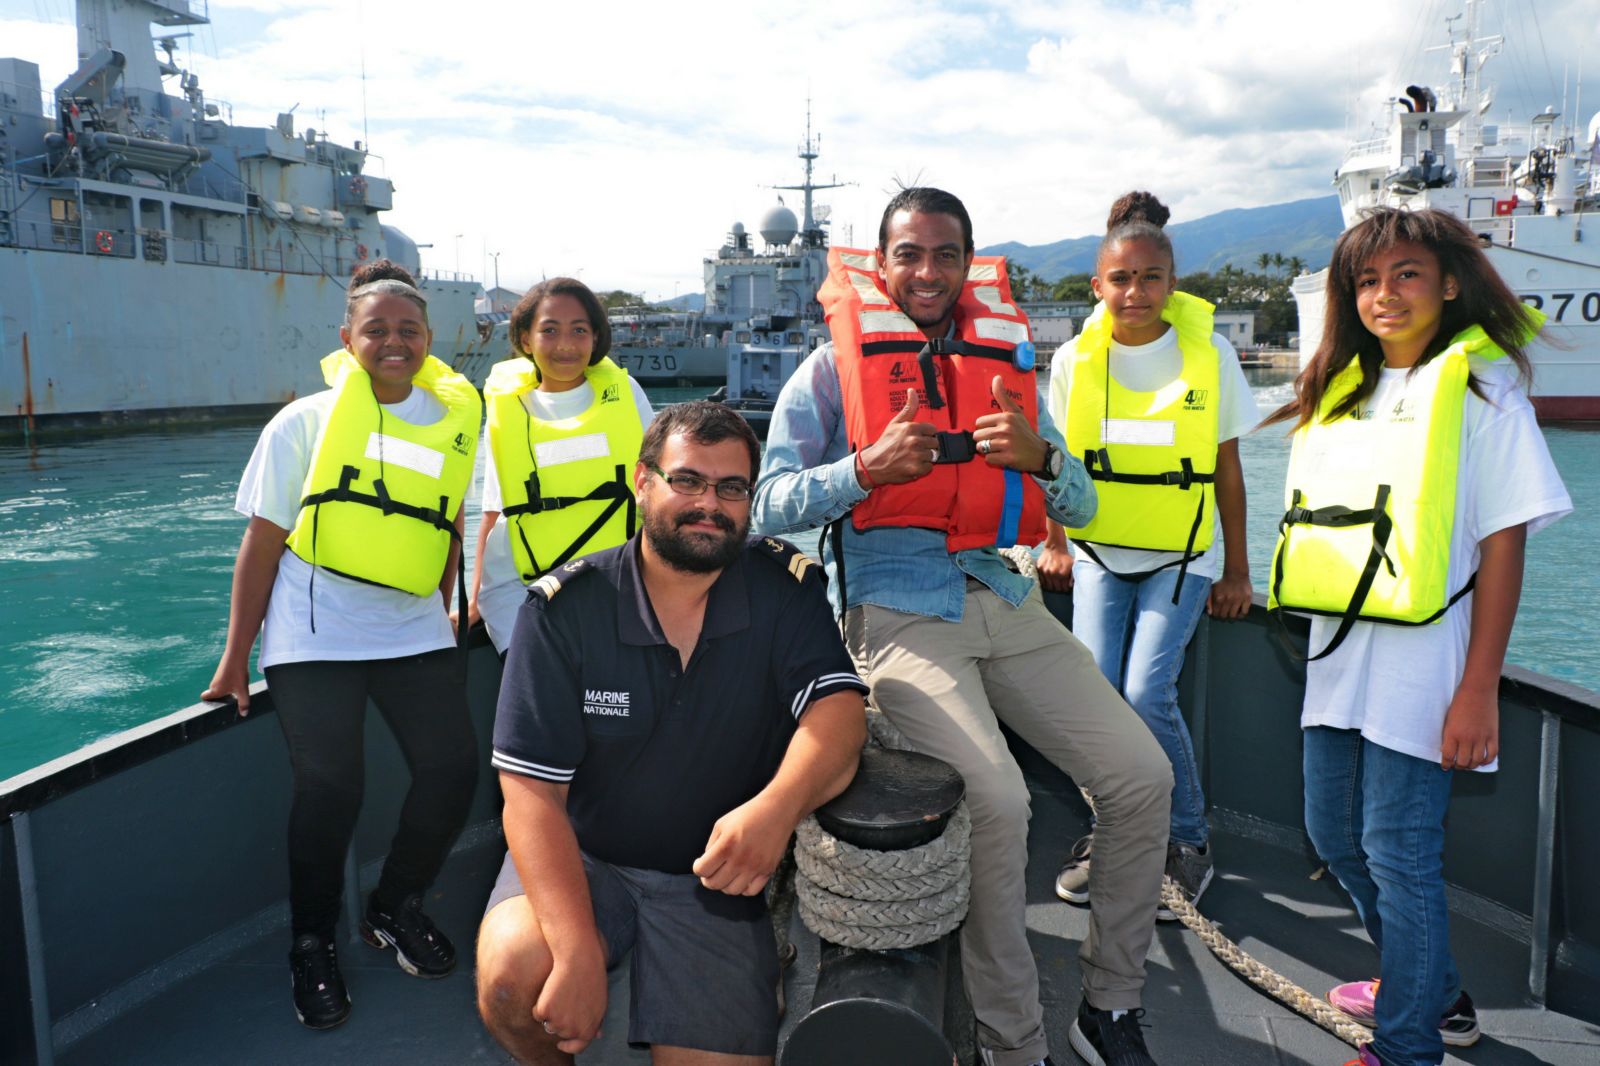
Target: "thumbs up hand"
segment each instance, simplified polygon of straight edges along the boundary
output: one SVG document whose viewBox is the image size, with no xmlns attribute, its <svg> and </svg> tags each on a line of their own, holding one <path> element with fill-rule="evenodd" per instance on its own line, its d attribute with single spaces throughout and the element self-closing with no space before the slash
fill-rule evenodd
<svg viewBox="0 0 1600 1066">
<path fill-rule="evenodd" d="M 974 439 L 989 466 L 1010 468 L 1027 473 L 1039 471 L 1044 465 L 1047 450 L 1045 442 L 1028 419 L 1019 403 L 1005 390 L 1003 377 L 997 374 L 992 381 L 992 393 L 997 411 L 977 418 Z"/>
<path fill-rule="evenodd" d="M 887 425 L 878 441 L 861 451 L 857 460 L 857 478 L 862 487 L 868 489 L 880 485 L 904 483 L 925 475 L 931 470 L 937 451 L 936 428 L 930 423 L 915 420 L 921 404 L 916 389 L 907 388 L 904 405 Z"/>
</svg>

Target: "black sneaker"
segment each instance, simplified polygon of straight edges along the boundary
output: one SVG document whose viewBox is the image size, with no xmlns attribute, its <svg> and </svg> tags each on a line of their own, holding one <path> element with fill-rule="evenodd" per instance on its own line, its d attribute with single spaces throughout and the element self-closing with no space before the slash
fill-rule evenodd
<svg viewBox="0 0 1600 1066">
<path fill-rule="evenodd" d="M 1156 1066 L 1145 1045 L 1140 1024 L 1144 1012 L 1142 1008 L 1125 1011 L 1119 1019 L 1112 1021 L 1112 1011 L 1092 1009 L 1085 998 L 1081 1003 L 1076 1019 L 1069 1033 L 1069 1040 L 1074 1051 L 1091 1066 Z"/>
<path fill-rule="evenodd" d="M 421 894 L 412 894 L 404 899 L 392 914 L 381 912 L 370 898 L 361 927 L 361 935 L 371 946 L 382 949 L 393 945 L 400 968 L 413 975 L 431 979 L 445 976 L 454 968 L 456 955 L 453 945 L 421 910 Z"/>
<path fill-rule="evenodd" d="M 350 1014 L 351 1004 L 339 967 L 334 943 L 311 932 L 296 936 L 289 958 L 291 964 L 293 999 L 298 1019 L 312 1029 L 329 1029 L 342 1023 Z"/>
<path fill-rule="evenodd" d="M 1213 879 L 1214 871 L 1213 860 L 1208 846 L 1203 850 L 1178 842 L 1171 842 L 1168 847 L 1165 876 L 1174 882 L 1183 898 L 1189 903 L 1197 906 L 1200 898 Z M 1177 921 L 1177 915 L 1164 904 L 1158 904 L 1157 921 Z"/>
<path fill-rule="evenodd" d="M 1466 1047 L 1476 1043 L 1481 1033 L 1474 1005 L 1469 995 L 1463 990 L 1457 999 L 1442 1017 L 1439 1028 L 1444 1043 L 1454 1047 Z"/>
</svg>

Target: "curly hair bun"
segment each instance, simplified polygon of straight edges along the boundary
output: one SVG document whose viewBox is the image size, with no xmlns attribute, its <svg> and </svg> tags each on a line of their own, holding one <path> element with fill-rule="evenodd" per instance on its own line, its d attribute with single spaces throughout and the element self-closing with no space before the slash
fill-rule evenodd
<svg viewBox="0 0 1600 1066">
<path fill-rule="evenodd" d="M 352 291 L 362 286 L 384 280 L 396 280 L 415 288 L 417 284 L 412 274 L 402 266 L 385 257 L 373 261 L 357 264 L 352 271 L 350 287 Z"/>
<path fill-rule="evenodd" d="M 1107 221 L 1107 231 L 1129 223 L 1144 222 L 1158 228 L 1164 227 L 1170 216 L 1171 212 L 1155 195 L 1146 191 L 1132 191 L 1118 198 L 1111 207 Z"/>
</svg>

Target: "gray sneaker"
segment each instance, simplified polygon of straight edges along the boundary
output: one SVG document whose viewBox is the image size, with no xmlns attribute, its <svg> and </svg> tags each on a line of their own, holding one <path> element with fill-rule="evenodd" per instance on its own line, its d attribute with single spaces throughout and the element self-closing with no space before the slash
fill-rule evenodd
<svg viewBox="0 0 1600 1066">
<path fill-rule="evenodd" d="M 1093 842 L 1093 832 L 1077 840 L 1073 846 L 1067 860 L 1058 874 L 1055 884 L 1056 893 L 1061 899 L 1078 904 L 1089 903 L 1090 858 Z"/>
<path fill-rule="evenodd" d="M 1170 842 L 1168 848 L 1165 875 L 1174 882 L 1186 900 L 1192 905 L 1197 905 L 1199 899 L 1211 882 L 1214 874 L 1213 860 L 1208 847 L 1200 849 L 1178 842 Z M 1157 910 L 1157 921 L 1177 921 L 1177 915 L 1162 904 Z"/>
</svg>

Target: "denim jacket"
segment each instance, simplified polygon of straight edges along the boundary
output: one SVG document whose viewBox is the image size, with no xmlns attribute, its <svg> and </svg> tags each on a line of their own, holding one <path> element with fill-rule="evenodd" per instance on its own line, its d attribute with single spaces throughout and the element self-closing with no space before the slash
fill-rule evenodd
<svg viewBox="0 0 1600 1066">
<path fill-rule="evenodd" d="M 787 536 L 824 526 L 845 515 L 869 494 L 858 482 L 844 424 L 841 389 L 831 343 L 822 345 L 805 360 L 782 389 L 770 426 L 766 452 L 752 504 L 752 528 L 767 535 Z M 846 568 L 845 585 L 850 605 L 869 603 L 894 610 L 959 622 L 963 615 L 967 576 L 977 579 L 1014 606 L 1021 605 L 1034 583 L 1011 570 L 993 547 L 949 553 L 943 532 L 918 528 L 879 527 L 859 533 L 847 519 L 841 525 Z M 1044 489 L 1048 516 L 1070 527 L 1083 527 L 1094 515 L 1097 497 L 1082 461 L 1066 453 L 1062 472 L 1052 483 L 1036 479 Z M 830 600 L 839 611 L 840 582 L 830 537 L 821 555 L 828 571 Z M 1038 432 L 1065 453 L 1064 441 L 1040 398 Z"/>
</svg>

